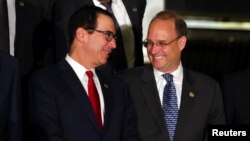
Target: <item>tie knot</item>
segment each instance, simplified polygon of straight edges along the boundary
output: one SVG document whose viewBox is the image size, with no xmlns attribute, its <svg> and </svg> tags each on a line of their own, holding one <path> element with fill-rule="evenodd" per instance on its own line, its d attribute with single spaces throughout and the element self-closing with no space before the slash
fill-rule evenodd
<svg viewBox="0 0 250 141">
<path fill-rule="evenodd" d="M 113 0 L 98 0 L 102 3 L 101 4 L 111 7 L 112 1 Z"/>
<path fill-rule="evenodd" d="M 164 74 L 162 75 L 168 83 L 173 82 L 173 75 L 171 74 Z"/>
<path fill-rule="evenodd" d="M 90 70 L 88 71 L 86 71 L 87 76 L 90 78 L 94 77 L 93 76 L 93 72 Z"/>
</svg>

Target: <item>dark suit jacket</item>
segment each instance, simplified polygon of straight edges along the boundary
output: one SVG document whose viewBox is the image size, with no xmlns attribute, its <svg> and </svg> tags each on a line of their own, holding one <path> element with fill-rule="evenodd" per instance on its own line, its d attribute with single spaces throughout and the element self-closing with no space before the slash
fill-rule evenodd
<svg viewBox="0 0 250 141">
<path fill-rule="evenodd" d="M 104 127 L 101 135 L 89 102 L 88 97 L 80 81 L 69 64 L 64 60 L 58 64 L 42 70 L 38 72 L 32 77 L 31 82 L 30 112 L 31 122 L 34 126 L 33 131 L 37 131 L 36 133 L 38 138 L 32 140 L 51 141 L 137 141 L 138 133 L 136 127 L 136 121 L 135 112 L 128 93 L 127 85 L 121 80 L 114 77 L 104 75 L 100 71 L 96 70 L 97 75 L 98 75 L 103 93 L 105 106 Z"/>
<path fill-rule="evenodd" d="M 3 141 L 20 141 L 22 140 L 21 127 L 21 111 L 20 94 L 19 83 L 18 66 L 16 60 L 9 56 L 10 55 L 3 54 L 0 51 L 0 140 Z"/>
<path fill-rule="evenodd" d="M 219 86 L 215 81 L 204 75 L 192 71 L 184 70 L 184 77 L 182 89 L 182 93 L 181 104 L 179 112 L 179 117 L 176 129 L 175 137 L 175 141 L 200 141 L 207 140 L 205 130 L 209 124 L 224 124 L 225 121 L 221 93 Z M 144 67 L 140 67 L 128 70 L 119 74 L 128 82 L 131 92 L 131 96 L 133 100 L 135 105 L 138 118 L 138 123 L 139 133 L 142 141 L 169 141 L 167 128 L 165 126 L 164 116 L 154 76 L 152 66 L 148 65 Z M 194 96 L 192 98 L 192 92 Z"/>
<path fill-rule="evenodd" d="M 226 76 L 223 81 L 222 83 L 222 87 L 224 98 L 225 110 L 227 123 L 230 124 L 235 124 L 239 125 L 246 124 L 250 125 L 250 108 L 249 104 L 250 96 L 250 69 L 246 69 L 246 70 L 234 73 Z"/>
<path fill-rule="evenodd" d="M 43 33 L 47 31 L 45 30 L 35 30 L 42 33 L 34 33 L 41 36 L 36 36 L 34 40 L 39 43 L 34 43 L 36 49 L 39 44 L 47 42 L 47 44 L 56 46 L 54 50 L 48 51 L 50 52 L 52 51 L 56 61 L 63 59 L 68 51 L 68 33 L 67 31 L 68 21 L 71 15 L 78 9 L 83 6 L 88 5 L 94 5 L 93 0 L 26 0 L 26 4 L 33 6 L 35 10 L 29 12 L 37 13 L 34 19 L 42 19 L 46 18 L 50 24 L 46 24 L 37 28 L 45 28 L 49 29 L 50 27 L 54 32 L 55 36 L 53 38 L 54 43 L 48 40 L 44 40 L 44 38 L 47 39 L 45 34 Z M 135 65 L 137 66 L 143 64 L 142 41 L 142 22 L 146 4 L 146 0 L 122 0 L 126 8 L 133 28 L 136 46 L 135 44 L 135 54 L 136 58 Z M 118 42 L 117 48 L 113 51 L 111 56 L 110 61 L 116 70 L 127 68 L 127 63 L 126 61 L 124 49 L 121 45 L 118 38 Z M 48 31 L 47 34 L 52 35 Z M 45 52 L 47 51 L 42 51 Z"/>
</svg>

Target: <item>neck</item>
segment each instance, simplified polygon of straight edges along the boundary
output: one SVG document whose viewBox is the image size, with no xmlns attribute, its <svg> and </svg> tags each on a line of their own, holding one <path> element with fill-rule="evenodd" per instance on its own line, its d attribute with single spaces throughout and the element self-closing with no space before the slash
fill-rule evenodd
<svg viewBox="0 0 250 141">
<path fill-rule="evenodd" d="M 71 49 L 69 53 L 69 56 L 77 62 L 83 66 L 87 69 L 89 69 L 94 68 L 93 64 L 91 62 L 92 57 L 85 53 L 86 52 L 82 50 L 79 46 L 80 45 L 76 45 L 76 43 L 73 43 L 71 47 Z"/>
</svg>

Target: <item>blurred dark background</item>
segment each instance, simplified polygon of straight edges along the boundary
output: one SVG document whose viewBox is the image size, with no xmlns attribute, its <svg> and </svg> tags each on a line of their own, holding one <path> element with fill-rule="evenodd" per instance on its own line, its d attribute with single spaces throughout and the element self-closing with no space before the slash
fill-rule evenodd
<svg viewBox="0 0 250 141">
<path fill-rule="evenodd" d="M 187 21 L 191 20 L 189 19 L 197 21 L 199 26 L 199 21 L 202 21 L 202 24 L 212 22 L 212 26 L 204 26 L 200 27 L 190 26 L 188 21 L 189 32 L 188 30 L 188 40 L 186 48 L 184 49 L 182 59 L 183 65 L 194 70 L 205 73 L 211 76 L 215 79 L 220 82 L 225 75 L 245 69 L 250 67 L 250 7 L 249 9 L 250 1 L 248 0 L 178 0 L 167 0 L 165 3 L 167 9 L 171 9 L 176 11 L 185 17 Z M 226 26 L 226 24 L 230 23 L 234 26 L 230 28 L 221 26 L 223 22 Z"/>
<path fill-rule="evenodd" d="M 165 0 L 165 5 L 167 9 L 173 9 L 179 12 L 183 15 L 190 15 L 203 16 L 207 16 L 215 18 L 221 18 L 225 20 L 249 20 L 250 18 L 250 7 L 249 9 L 250 1 L 248 0 Z"/>
</svg>

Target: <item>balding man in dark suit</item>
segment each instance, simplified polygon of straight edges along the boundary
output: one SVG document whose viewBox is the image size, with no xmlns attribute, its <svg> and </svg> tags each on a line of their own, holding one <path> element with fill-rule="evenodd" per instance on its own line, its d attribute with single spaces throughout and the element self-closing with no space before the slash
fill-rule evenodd
<svg viewBox="0 0 250 141">
<path fill-rule="evenodd" d="M 130 93 L 134 103 L 137 112 L 139 133 L 142 141 L 206 141 L 208 133 L 207 131 L 208 125 L 221 124 L 225 123 L 223 104 L 221 92 L 219 85 L 216 81 L 205 75 L 188 69 L 182 66 L 181 59 L 180 61 L 182 51 L 185 47 L 187 39 L 187 27 L 185 22 L 179 15 L 172 11 L 161 11 L 152 19 L 149 26 L 147 38 L 144 42 L 151 64 L 127 70 L 119 73 L 128 83 L 130 89 Z"/>
</svg>

